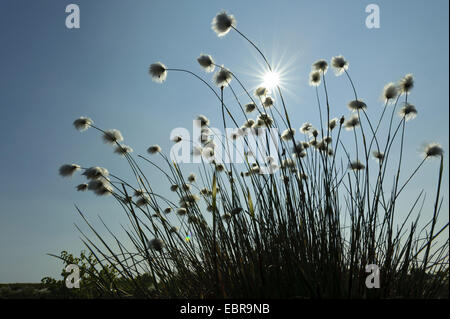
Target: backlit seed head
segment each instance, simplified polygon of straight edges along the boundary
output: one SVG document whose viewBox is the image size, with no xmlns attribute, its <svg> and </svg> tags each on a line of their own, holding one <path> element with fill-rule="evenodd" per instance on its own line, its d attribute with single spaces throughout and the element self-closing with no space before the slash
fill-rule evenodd
<svg viewBox="0 0 450 319">
<path fill-rule="evenodd" d="M 236 24 L 236 21 L 233 15 L 229 14 L 228 15 L 225 11 L 221 11 L 216 15 L 212 21 L 211 26 L 214 32 L 220 37 L 225 36 L 230 30 L 232 26 L 233 28 Z"/>
<path fill-rule="evenodd" d="M 96 166 L 97 167 L 91 167 L 85 170 L 82 175 L 86 176 L 86 178 L 91 180 L 98 179 L 102 177 L 106 178 L 109 174 L 108 170 L 104 168 Z"/>
<path fill-rule="evenodd" d="M 152 78 L 155 82 L 161 83 L 165 81 L 167 76 L 167 69 L 165 65 L 160 62 L 156 62 L 158 63 L 151 64 L 148 71 Z"/>
<path fill-rule="evenodd" d="M 399 113 L 400 117 L 403 117 L 407 121 L 414 119 L 417 115 L 417 110 L 414 105 L 410 104 L 411 103 L 407 103 L 400 109 Z"/>
<path fill-rule="evenodd" d="M 205 71 L 209 73 L 210 72 L 214 71 L 215 65 L 214 66 L 214 61 L 211 55 L 201 54 L 199 58 L 197 58 L 197 60 L 201 67 L 204 68 Z"/>
<path fill-rule="evenodd" d="M 324 60 L 323 59 L 316 61 L 312 66 L 313 70 L 322 72 L 324 74 L 326 73 L 328 68 L 328 63 Z"/>
<path fill-rule="evenodd" d="M 214 74 L 213 79 L 215 84 L 220 88 L 227 87 L 230 82 L 231 82 L 232 76 L 231 72 L 227 69 L 222 66 L 221 66 L 219 70 Z"/>
<path fill-rule="evenodd" d="M 63 177 L 67 177 L 71 176 L 82 167 L 76 164 L 64 164 L 66 165 L 62 165 L 59 169 L 59 174 Z"/>
<path fill-rule="evenodd" d="M 314 70 L 313 72 L 312 70 L 309 76 L 309 82 L 310 86 L 316 86 L 316 87 L 320 85 L 321 80 L 321 76 L 320 71 Z"/>
<path fill-rule="evenodd" d="M 84 183 L 82 184 L 77 185 L 77 188 L 76 186 L 77 191 L 83 191 L 87 190 L 88 186 L 88 184 Z"/>
<path fill-rule="evenodd" d="M 412 74 L 407 74 L 400 80 L 399 85 L 399 86 L 401 93 L 408 93 L 414 86 L 414 79 Z"/>
<path fill-rule="evenodd" d="M 434 157 L 443 156 L 444 152 L 442 146 L 439 144 L 434 142 L 425 146 L 424 151 L 425 156 L 426 158 L 430 157 Z"/>
<path fill-rule="evenodd" d="M 93 123 L 93 122 L 90 118 L 86 117 L 80 117 L 73 122 L 73 124 L 77 130 L 82 131 L 83 131 L 89 128 Z"/>
<path fill-rule="evenodd" d="M 114 144 L 117 142 L 119 142 L 123 141 L 123 137 L 120 131 L 116 129 L 111 129 L 105 131 L 102 136 L 104 142 L 110 144 Z"/>
<path fill-rule="evenodd" d="M 160 153 L 162 150 L 160 146 L 158 145 L 154 145 L 150 146 L 147 150 L 147 151 L 149 154 L 153 154 Z"/>
<path fill-rule="evenodd" d="M 349 109 L 353 111 L 364 110 L 368 107 L 367 106 L 362 100 L 353 100 L 349 102 L 347 106 L 348 106 Z"/>
<path fill-rule="evenodd" d="M 361 170 L 365 169 L 365 165 L 358 160 L 356 161 L 354 161 L 349 164 L 349 168 L 353 170 Z"/>
<path fill-rule="evenodd" d="M 155 239 L 151 239 L 148 243 L 148 246 L 149 248 L 160 252 L 161 251 L 162 251 L 165 245 L 163 241 L 162 240 L 158 238 L 153 238 Z"/>
</svg>

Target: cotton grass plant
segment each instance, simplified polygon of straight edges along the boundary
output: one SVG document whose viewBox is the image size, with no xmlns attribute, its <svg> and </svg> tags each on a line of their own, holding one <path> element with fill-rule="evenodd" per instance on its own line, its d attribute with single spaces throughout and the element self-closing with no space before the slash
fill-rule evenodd
<svg viewBox="0 0 450 319">
<path fill-rule="evenodd" d="M 235 127 L 234 133 L 222 139 L 222 146 L 214 143 L 209 119 L 200 114 L 197 119 L 202 132 L 200 141 L 190 141 L 194 155 L 203 157 L 196 172 L 184 172 L 182 166 L 172 161 L 157 144 L 148 147 L 148 155 L 133 156 L 133 149 L 123 143 L 124 138 L 119 130 L 103 130 L 87 117 L 76 119 L 73 124 L 80 132 L 93 128 L 124 160 L 135 179 L 127 181 L 103 168 L 68 164 L 60 168 L 61 176 L 71 176 L 80 170 L 87 180 L 75 188 L 80 191 L 90 190 L 100 196 L 109 195 L 128 218 L 131 228 L 125 231 L 129 240 L 124 242 L 106 228 L 111 240 L 94 228 L 81 210 L 76 208 L 93 233 L 93 238 L 83 233 L 83 242 L 97 261 L 97 270 L 90 275 L 98 276 L 99 286 L 104 287 L 104 296 L 114 297 L 185 298 L 295 298 L 386 298 L 411 297 L 428 298 L 439 297 L 448 287 L 448 238 L 444 238 L 448 225 L 437 228 L 442 202 L 441 194 L 444 154 L 442 147 L 435 142 L 424 147 L 424 156 L 413 172 L 403 172 L 403 150 L 407 124 L 418 114 L 416 107 L 408 102 L 415 80 L 409 73 L 397 83 L 388 83 L 381 94 L 385 103 L 378 119 L 370 119 L 366 111 L 370 106 L 359 97 L 349 72 L 349 63 L 342 55 L 331 58 L 331 65 L 336 76 L 346 76 L 353 98 L 348 104 L 350 114 L 336 115 L 329 100 L 327 85 L 328 61 L 321 59 L 313 63 L 309 81 L 316 94 L 320 125 L 317 129 L 306 119 L 289 118 L 280 85 L 270 95 L 266 87 L 259 87 L 252 93 L 230 69 L 215 63 L 211 55 L 201 54 L 197 61 L 206 74 L 213 72 L 212 83 L 193 71 L 167 67 L 159 62 L 150 65 L 149 74 L 156 83 L 169 82 L 168 73 L 183 72 L 200 81 L 217 99 L 217 110 L 221 112 L 223 128 Z M 403 191 L 410 182 L 420 183 L 414 178 L 425 162 L 437 158 L 436 192 L 433 207 L 424 207 L 424 192 L 415 198 Z M 237 29 L 236 18 L 223 11 L 212 20 L 212 28 L 220 38 L 235 32 L 255 48 L 271 72 L 272 67 L 260 49 L 246 36 Z M 246 147 L 243 164 L 223 162 L 214 155 L 219 146 L 230 152 L 238 139 L 242 139 Z M 248 139 L 253 134 L 269 140 L 272 133 L 279 137 L 280 143 L 274 156 L 258 145 L 252 149 Z M 380 267 L 380 289 L 367 289 L 365 267 L 370 264 Z M 154 189 L 144 173 L 148 169 L 155 169 L 171 184 L 170 189 Z M 120 280 L 99 275 L 102 269 L 114 269 L 119 275 Z M 399 195 L 409 198 L 410 207 L 398 207 Z M 380 125 L 386 121 L 390 124 L 387 132 L 379 132 Z M 224 94 L 231 94 L 235 101 L 224 103 Z M 184 143 L 182 136 L 174 136 L 173 143 Z M 153 157 L 160 157 L 166 166 L 157 165 Z M 343 134 L 348 134 L 354 142 L 343 142 Z M 397 216 L 400 210 L 409 212 L 399 220 Z M 263 166 L 272 169 L 270 174 L 263 173 Z M 426 219 L 424 223 L 419 223 L 419 215 Z M 258 160 L 257 153 L 265 160 Z"/>
</svg>

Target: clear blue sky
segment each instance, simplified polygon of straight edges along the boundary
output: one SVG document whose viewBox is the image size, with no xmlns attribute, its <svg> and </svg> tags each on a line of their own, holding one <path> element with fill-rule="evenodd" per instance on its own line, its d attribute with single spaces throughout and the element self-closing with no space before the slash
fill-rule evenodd
<svg viewBox="0 0 450 319">
<path fill-rule="evenodd" d="M 2 122 L 0 129 L 3 144 L 0 160 L 0 282 L 36 282 L 46 275 L 58 276 L 62 264 L 45 253 L 58 253 L 64 249 L 77 254 L 83 247 L 73 223 L 82 224 L 72 204 L 76 204 L 91 218 L 101 215 L 114 230 L 120 231 L 120 223 L 127 223 L 111 197 L 99 199 L 90 193 L 77 193 L 74 188 L 82 178 L 63 179 L 57 175 L 60 164 L 76 162 L 84 166 L 101 165 L 120 175 L 129 174 L 126 165 L 92 129 L 81 134 L 72 127 L 73 120 L 81 115 L 89 116 L 102 128 L 116 128 L 122 131 L 126 143 L 142 154 L 150 144 L 158 143 L 167 150 L 170 145 L 169 134 L 174 127 L 192 127 L 191 120 L 198 114 L 204 114 L 220 126 L 219 110 L 213 96 L 199 83 L 182 74 L 169 74 L 165 85 L 154 84 L 146 72 L 150 63 L 160 61 L 171 67 L 181 67 L 202 73 L 195 60 L 201 52 L 212 54 L 217 62 L 226 65 L 252 87 L 258 84 L 256 76 L 260 60 L 248 44 L 233 32 L 219 39 L 210 28 L 211 19 L 222 8 L 235 15 L 238 28 L 259 44 L 270 60 L 288 68 L 285 78 L 288 109 L 297 128 L 307 120 L 318 125 L 314 90 L 307 85 L 310 66 L 317 59 L 343 54 L 350 62 L 349 71 L 355 81 L 359 94 L 368 104 L 369 112 L 378 115 L 381 109 L 380 93 L 386 83 L 399 80 L 406 73 L 413 73 L 417 82 L 409 100 L 418 108 L 419 116 L 408 124 L 405 155 L 405 171 L 411 171 L 420 160 L 418 149 L 423 142 L 439 141 L 448 155 L 449 114 L 449 33 L 448 0 L 422 1 L 399 0 L 395 1 L 282 1 L 146 1 L 140 0 L 126 1 L 0 0 L 0 102 Z M 329 87 L 334 116 L 347 115 L 346 103 L 352 98 L 352 92 L 344 76 L 337 78 L 329 71 Z M 423 187 L 429 194 L 428 205 L 437 182 L 438 162 L 428 162 L 408 189 L 415 196 Z M 69 30 L 65 26 L 65 7 L 70 3 L 79 4 L 81 12 L 81 28 Z M 367 29 L 365 7 L 371 3 L 379 4 L 381 12 L 381 29 Z M 446 159 L 443 215 L 448 217 L 448 163 Z M 148 175 L 156 187 L 168 187 L 158 174 L 149 168 Z"/>
</svg>

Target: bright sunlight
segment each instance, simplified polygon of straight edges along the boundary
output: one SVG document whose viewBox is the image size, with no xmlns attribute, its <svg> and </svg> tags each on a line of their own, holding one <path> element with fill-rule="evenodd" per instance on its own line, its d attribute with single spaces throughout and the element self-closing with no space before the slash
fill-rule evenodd
<svg viewBox="0 0 450 319">
<path fill-rule="evenodd" d="M 269 71 L 263 75 L 263 83 L 262 85 L 268 89 L 272 89 L 276 87 L 280 84 L 280 77 L 279 73 L 273 71 Z"/>
</svg>

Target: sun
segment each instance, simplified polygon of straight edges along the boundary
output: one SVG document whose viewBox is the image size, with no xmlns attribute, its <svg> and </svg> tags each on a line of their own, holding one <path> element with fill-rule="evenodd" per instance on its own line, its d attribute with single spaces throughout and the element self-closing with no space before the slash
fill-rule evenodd
<svg viewBox="0 0 450 319">
<path fill-rule="evenodd" d="M 272 89 L 280 85 L 280 76 L 278 72 L 272 71 L 267 71 L 263 76 L 263 81 L 262 85 L 268 89 Z"/>
</svg>

